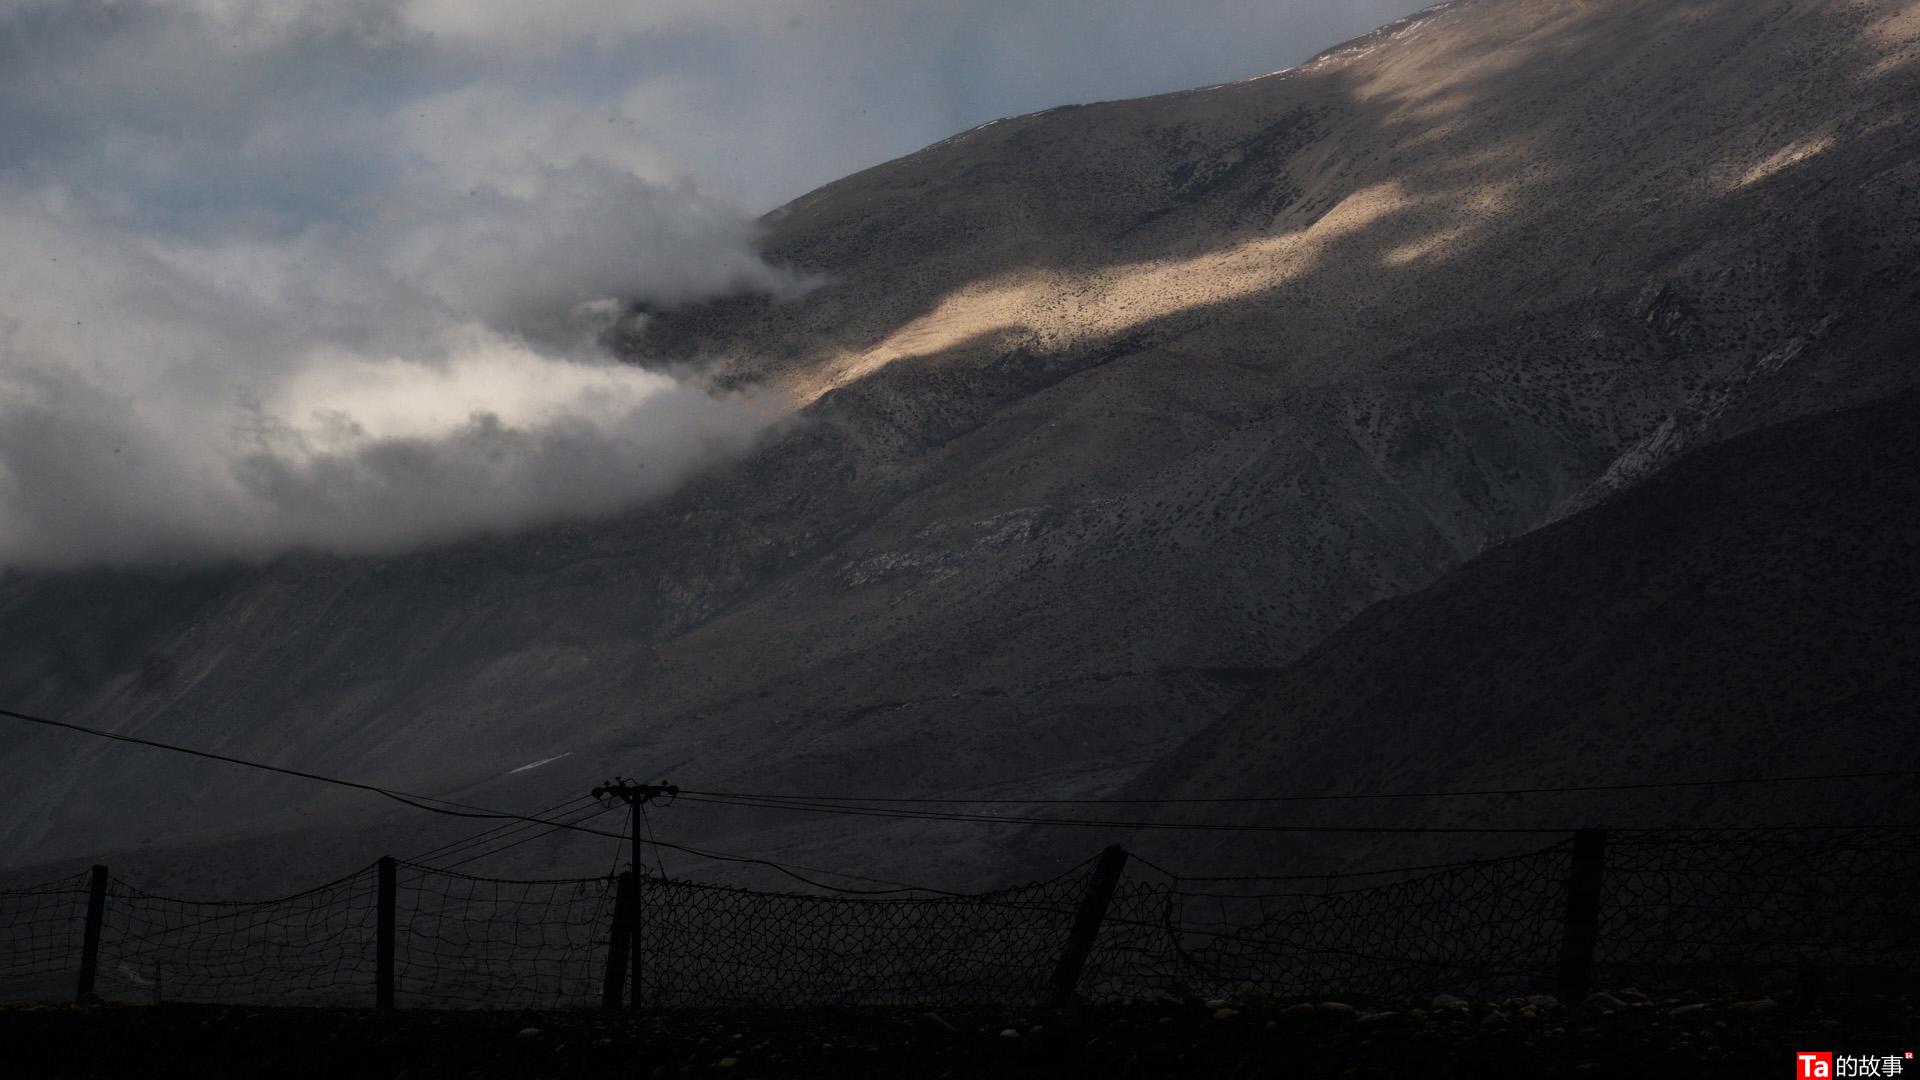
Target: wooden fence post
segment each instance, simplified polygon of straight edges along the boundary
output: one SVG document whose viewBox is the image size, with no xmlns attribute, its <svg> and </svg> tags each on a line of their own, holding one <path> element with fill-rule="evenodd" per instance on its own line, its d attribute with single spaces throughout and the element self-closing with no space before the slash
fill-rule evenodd
<svg viewBox="0 0 1920 1080">
<path fill-rule="evenodd" d="M 1573 1004 L 1584 998 L 1591 988 L 1594 954 L 1597 943 L 1601 893 L 1606 849 L 1606 833 L 1598 829 L 1582 829 L 1574 833 L 1564 932 L 1558 967 L 1558 992 L 1564 1003 Z"/>
<path fill-rule="evenodd" d="M 633 889 L 633 871 L 626 871 L 619 874 L 603 988 L 603 1009 L 620 1010 L 631 941 L 631 925 L 630 908 L 634 902 Z"/>
<path fill-rule="evenodd" d="M 1110 845 L 1103 851 L 1077 913 L 1066 947 L 1060 957 L 1053 976 L 1050 1001 L 1056 1007 L 1068 1005 L 1074 1000 L 1083 971 L 1129 854 L 1117 845 Z"/>
<path fill-rule="evenodd" d="M 629 907 L 629 937 L 631 949 L 631 987 L 630 1008 L 640 1008 L 643 1001 L 643 932 L 644 872 L 636 861 L 631 879 L 632 895 Z"/>
<path fill-rule="evenodd" d="M 84 925 L 82 954 L 75 1001 L 83 1004 L 93 995 L 109 877 L 108 867 L 95 864 L 92 868 L 88 906 Z"/>
<path fill-rule="evenodd" d="M 395 1006 L 395 940 L 397 885 L 397 863 L 392 856 L 382 856 L 378 863 L 377 916 L 376 925 L 376 1010 L 392 1010 Z"/>
</svg>

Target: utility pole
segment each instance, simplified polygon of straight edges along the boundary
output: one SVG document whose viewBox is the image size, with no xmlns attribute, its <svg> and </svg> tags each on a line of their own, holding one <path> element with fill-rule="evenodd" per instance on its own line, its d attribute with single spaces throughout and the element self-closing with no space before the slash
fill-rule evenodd
<svg viewBox="0 0 1920 1080">
<path fill-rule="evenodd" d="M 625 801 L 630 807 L 630 842 L 632 897 L 627 909 L 628 923 L 626 928 L 631 950 L 632 1005 L 637 1008 L 641 1003 L 642 974 L 641 893 L 640 883 L 643 876 L 640 848 L 644 806 L 663 795 L 670 801 L 680 793 L 678 787 L 669 783 L 641 784 L 617 777 L 593 789 L 591 794 L 597 799 L 612 797 Z M 614 939 L 617 944 L 620 936 L 616 934 Z M 607 992 L 617 994 L 617 988 Z"/>
</svg>

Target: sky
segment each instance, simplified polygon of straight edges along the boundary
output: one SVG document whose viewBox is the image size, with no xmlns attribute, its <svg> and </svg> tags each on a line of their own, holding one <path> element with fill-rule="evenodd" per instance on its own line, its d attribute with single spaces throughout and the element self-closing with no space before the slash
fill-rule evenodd
<svg viewBox="0 0 1920 1080">
<path fill-rule="evenodd" d="M 992 119 L 1063 104 L 1153 93 L 1268 73 L 1423 5 L 1396 0 L 337 0 L 0 0 L 0 569 L 267 558 L 292 550 L 382 553 L 625 509 L 754 444 L 783 421 L 779 402 L 709 392 L 696 373 L 622 365 L 598 350 L 597 333 L 632 300 L 657 308 L 746 291 L 793 299 L 815 284 L 759 257 L 757 215 L 816 186 Z"/>
</svg>

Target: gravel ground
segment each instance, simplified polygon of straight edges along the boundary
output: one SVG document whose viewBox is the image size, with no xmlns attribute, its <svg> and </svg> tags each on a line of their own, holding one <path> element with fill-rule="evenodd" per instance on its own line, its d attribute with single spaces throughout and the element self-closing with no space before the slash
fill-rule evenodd
<svg viewBox="0 0 1920 1080">
<path fill-rule="evenodd" d="M 609 1014 L 592 1011 L 396 1011 L 198 1006 L 18 1007 L 0 1010 L 0 1038 L 8 1049 L 0 1073 L 9 1076 L 377 1077 L 381 1080 L 489 1080 L 510 1077 L 926 1077 L 1224 1077 L 1294 1075 L 1309 1077 L 1497 1077 L 1663 1075 L 1788 1077 L 1797 1049 L 1896 1055 L 1920 1046 L 1920 994 L 1851 997 L 1791 995 L 1751 1000 L 1644 997 L 1624 989 L 1568 1008 L 1549 998 L 1470 1003 L 1447 998 L 1370 1002 L 1170 1001 L 1051 1010 L 1008 1007 L 725 1009 Z"/>
</svg>

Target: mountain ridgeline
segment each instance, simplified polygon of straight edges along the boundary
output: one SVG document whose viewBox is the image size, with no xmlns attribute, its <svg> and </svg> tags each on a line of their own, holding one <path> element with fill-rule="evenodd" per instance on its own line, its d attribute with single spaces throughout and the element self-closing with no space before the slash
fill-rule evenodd
<svg viewBox="0 0 1920 1080">
<path fill-rule="evenodd" d="M 625 515 L 389 558 L 286 557 L 260 567 L 107 570 L 0 578 L 0 701 L 135 734 L 491 804 L 542 807 L 620 771 L 711 789 L 1076 797 L 1638 780 L 1911 758 L 1896 651 L 1913 635 L 1914 351 L 1920 336 L 1920 4 L 1907 0 L 1459 0 L 1395 23 L 1286 72 L 1182 93 L 1051 110 L 984 126 L 809 193 L 767 219 L 766 254 L 823 282 L 799 300 L 740 298 L 633 318 L 616 337 L 636 363 L 702 366 L 717 387 L 753 386 L 791 404 L 793 417 L 751 454 Z M 137 850 L 157 868 L 237 854 L 260 876 L 427 844 L 460 828 L 277 779 L 6 728 L 0 838 L 13 866 Z M 1087 853 L 1096 834 L 687 806 L 659 815 L 674 839 L 975 886 Z M 1594 808 L 1566 803 L 1377 810 L 1460 822 Z M 1749 812 L 1738 796 L 1634 804 L 1641 823 Z M 526 845 L 504 865 L 570 866 L 604 843 Z M 1861 815 L 1895 817 L 1899 793 L 1877 788 Z"/>
</svg>

